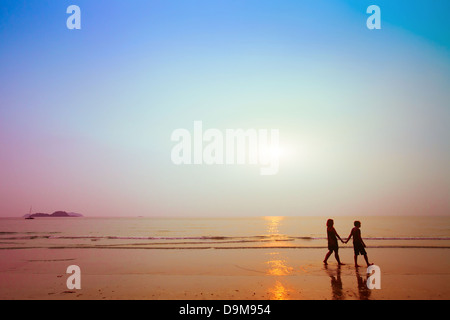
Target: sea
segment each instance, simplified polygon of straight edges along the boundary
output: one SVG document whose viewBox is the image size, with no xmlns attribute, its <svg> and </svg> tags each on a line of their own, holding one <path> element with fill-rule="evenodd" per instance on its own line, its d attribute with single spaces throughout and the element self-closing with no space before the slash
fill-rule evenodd
<svg viewBox="0 0 450 320">
<path fill-rule="evenodd" d="M 220 249 L 255 249 L 267 248 L 310 249 L 327 247 L 326 230 L 326 220 L 332 217 L 337 233 L 345 240 L 349 235 L 355 220 L 361 221 L 361 234 L 368 248 L 450 248 L 450 216 L 379 216 L 351 217 L 347 216 L 327 217 L 304 217 L 264 216 L 262 217 L 194 217 L 190 218 L 158 217 L 46 217 L 29 220 L 22 218 L 0 218 L 0 249 L 28 249 L 39 248 L 60 249 L 73 248 L 96 249 L 134 249 L 167 250 Z"/>
</svg>

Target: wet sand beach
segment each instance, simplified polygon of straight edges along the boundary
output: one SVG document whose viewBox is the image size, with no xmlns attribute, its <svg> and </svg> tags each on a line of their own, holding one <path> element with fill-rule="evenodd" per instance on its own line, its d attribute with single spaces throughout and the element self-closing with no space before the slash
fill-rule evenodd
<svg viewBox="0 0 450 320">
<path fill-rule="evenodd" d="M 135 249 L 72 249 L 68 250 L 46 249 L 0 250 L 0 299 L 222 299 L 226 300 L 241 299 L 285 300 L 304 299 L 366 300 L 395 299 L 450 299 L 450 261 L 448 249 L 370 249 L 370 257 L 381 269 L 381 289 L 368 289 L 366 285 L 366 267 L 354 268 L 353 263 L 353 249 L 341 249 L 341 259 L 346 265 L 338 267 L 332 256 L 327 267 L 321 263 L 324 253 L 324 249 L 259 249 L 249 250 L 229 249 L 157 250 Z M 81 289 L 67 290 L 66 281 L 69 276 L 65 269 L 72 263 L 81 267 Z"/>
</svg>

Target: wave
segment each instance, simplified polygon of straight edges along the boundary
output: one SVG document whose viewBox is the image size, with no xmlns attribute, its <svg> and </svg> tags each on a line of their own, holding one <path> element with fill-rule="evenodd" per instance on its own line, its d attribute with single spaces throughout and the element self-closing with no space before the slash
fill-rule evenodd
<svg viewBox="0 0 450 320">
<path fill-rule="evenodd" d="M 267 240 L 276 241 L 311 240 L 326 240 L 327 237 L 294 236 L 275 235 L 259 236 L 209 236 L 187 237 L 170 237 L 148 236 L 54 236 L 51 235 L 47 236 L 41 236 L 42 238 L 57 239 L 103 239 L 126 240 L 207 240 L 239 240 L 246 241 L 250 239 L 253 240 L 258 240 L 265 241 Z M 364 237 L 363 240 L 419 240 L 417 241 L 426 240 L 450 240 L 450 237 Z"/>
<path fill-rule="evenodd" d="M 48 236 L 49 235 L 45 236 L 22 236 L 4 237 L 0 237 L 0 240 L 25 240 L 42 239 L 48 239 L 52 236 Z"/>
<path fill-rule="evenodd" d="M 363 237 L 363 240 L 450 240 L 450 237 Z M 325 240 L 328 238 L 326 237 L 292 237 L 296 239 L 311 240 Z"/>
<path fill-rule="evenodd" d="M 171 237 L 163 236 L 116 236 L 106 235 L 94 236 L 84 235 L 74 236 L 54 235 L 50 234 L 40 235 L 28 233 L 0 233 L 0 240 L 22 240 L 45 239 L 49 239 L 96 240 L 100 240 L 104 239 L 111 240 L 162 240 L 166 241 L 187 240 L 192 240 L 208 242 L 213 241 L 229 241 L 238 242 L 259 241 L 263 242 L 270 241 L 286 241 L 305 240 L 309 241 L 320 240 L 326 240 L 328 237 L 300 236 L 274 235 L 252 236 L 175 236 Z M 450 237 L 364 237 L 363 240 L 374 241 L 395 241 L 399 240 L 408 241 L 426 241 L 430 240 L 439 241 L 449 241 Z"/>
<path fill-rule="evenodd" d="M 327 246 L 151 246 L 147 247 L 135 246 L 128 246 L 124 245 L 120 246 L 85 245 L 69 245 L 67 246 L 24 246 L 0 247 L 0 250 L 36 249 L 101 249 L 132 250 L 209 250 L 213 249 L 216 250 L 229 250 L 264 249 L 268 250 L 281 249 L 294 249 L 301 250 L 318 249 L 322 250 L 327 249 Z M 440 246 L 410 245 L 412 246 L 404 245 L 386 245 L 384 246 L 367 246 L 368 249 L 450 249 L 450 246 Z M 339 248 L 346 250 L 351 250 L 352 246 Z"/>
</svg>

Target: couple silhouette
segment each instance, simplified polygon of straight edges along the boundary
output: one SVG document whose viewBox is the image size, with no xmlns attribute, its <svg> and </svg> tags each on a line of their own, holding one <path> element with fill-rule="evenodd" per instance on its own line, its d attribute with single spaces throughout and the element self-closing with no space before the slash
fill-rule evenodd
<svg viewBox="0 0 450 320">
<path fill-rule="evenodd" d="M 354 227 L 346 241 L 342 240 L 336 231 L 334 227 L 334 223 L 333 219 L 328 219 L 326 224 L 327 228 L 328 251 L 323 262 L 326 265 L 328 265 L 327 261 L 333 252 L 335 253 L 335 257 L 339 265 L 345 265 L 341 261 L 338 253 L 339 247 L 338 243 L 338 239 L 344 244 L 348 243 L 348 242 L 353 236 L 354 259 L 355 267 L 359 267 L 357 261 L 358 255 L 363 255 L 368 267 L 374 263 L 369 263 L 366 250 L 365 249 L 366 246 L 361 237 L 361 230 L 360 232 L 361 222 L 359 221 L 354 221 Z"/>
</svg>

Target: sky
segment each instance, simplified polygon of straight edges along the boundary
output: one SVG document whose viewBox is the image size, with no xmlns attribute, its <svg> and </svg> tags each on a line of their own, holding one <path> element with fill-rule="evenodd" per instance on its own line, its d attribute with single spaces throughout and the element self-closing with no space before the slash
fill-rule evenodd
<svg viewBox="0 0 450 320">
<path fill-rule="evenodd" d="M 0 9 L 0 217 L 18 217 L 32 211 L 50 213 L 57 210 L 81 213 L 86 216 L 193 216 L 214 217 L 233 216 L 450 215 L 450 29 L 447 24 L 450 1 L 321 0 L 317 1 L 281 0 L 134 0 L 130 1 L 108 0 L 35 1 L 3 0 Z M 225 133 L 227 129 L 278 129 L 280 137 L 279 169 L 276 175 L 261 175 L 258 165 L 175 165 L 171 159 L 173 130 L 183 128 L 193 133 L 194 121 L 201 121 L 205 130 L 209 128 Z M 68 30 L 66 8 L 74 4 L 81 8 L 81 30 Z M 381 10 L 381 29 L 369 30 L 366 25 L 368 5 L 377 4 Z"/>
</svg>

